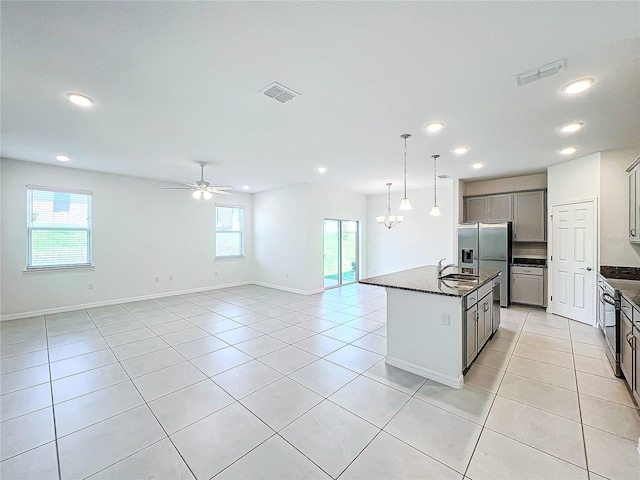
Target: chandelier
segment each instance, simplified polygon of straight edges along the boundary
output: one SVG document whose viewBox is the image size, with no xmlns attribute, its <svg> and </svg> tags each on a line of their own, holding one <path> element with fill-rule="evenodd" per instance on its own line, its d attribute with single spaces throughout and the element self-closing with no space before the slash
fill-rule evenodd
<svg viewBox="0 0 640 480">
<path fill-rule="evenodd" d="M 390 187 L 393 183 L 387 183 L 388 191 L 388 205 L 387 214 L 383 216 L 377 216 L 376 219 L 379 224 L 383 224 L 385 226 L 390 230 L 393 226 L 402 222 L 404 217 L 400 215 L 391 215 L 390 206 Z"/>
</svg>

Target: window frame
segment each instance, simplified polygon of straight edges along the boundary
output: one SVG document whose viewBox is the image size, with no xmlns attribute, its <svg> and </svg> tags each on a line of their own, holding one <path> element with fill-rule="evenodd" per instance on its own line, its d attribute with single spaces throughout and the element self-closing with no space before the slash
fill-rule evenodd
<svg viewBox="0 0 640 480">
<path fill-rule="evenodd" d="M 69 269 L 93 268 L 93 249 L 92 245 L 93 237 L 92 233 L 93 223 L 93 216 L 92 212 L 93 202 L 93 192 L 84 190 L 36 185 L 26 185 L 27 191 L 27 236 L 26 271 L 30 272 Z M 33 213 L 33 192 L 45 192 L 62 193 L 78 195 L 83 195 L 87 197 L 87 227 L 68 227 L 60 228 L 48 226 L 49 227 L 35 227 L 32 225 Z M 86 248 L 87 248 L 86 262 L 80 263 L 63 263 L 44 265 L 32 265 L 33 259 L 33 238 L 32 233 L 35 231 L 86 232 L 87 236 Z"/>
<path fill-rule="evenodd" d="M 245 258 L 245 207 L 241 205 L 215 204 L 214 233 L 215 233 L 214 250 L 214 257 L 216 260 L 221 259 L 230 259 Z M 222 208 L 233 209 L 242 211 L 242 226 L 241 230 L 218 230 L 218 209 Z M 240 253 L 231 255 L 218 255 L 218 233 L 238 233 L 240 241 Z"/>
</svg>

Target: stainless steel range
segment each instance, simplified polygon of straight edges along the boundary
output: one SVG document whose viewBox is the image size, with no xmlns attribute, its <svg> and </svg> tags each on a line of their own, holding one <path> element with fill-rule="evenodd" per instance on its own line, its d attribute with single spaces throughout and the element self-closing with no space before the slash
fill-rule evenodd
<svg viewBox="0 0 640 480">
<path fill-rule="evenodd" d="M 614 373 L 618 377 L 622 377 L 620 366 L 620 299 L 619 292 L 610 285 L 603 276 L 598 275 L 599 293 L 599 303 L 598 320 L 599 326 L 605 336 L 606 354 Z"/>
</svg>

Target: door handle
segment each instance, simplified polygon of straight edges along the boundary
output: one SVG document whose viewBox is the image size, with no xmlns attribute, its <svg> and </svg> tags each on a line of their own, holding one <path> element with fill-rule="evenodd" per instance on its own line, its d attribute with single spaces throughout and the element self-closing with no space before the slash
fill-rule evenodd
<svg viewBox="0 0 640 480">
<path fill-rule="evenodd" d="M 630 235 L 634 237 L 636 236 L 636 228 L 634 228 L 630 230 Z"/>
<path fill-rule="evenodd" d="M 579 267 L 580 269 L 588 271 L 592 271 L 592 268 L 590 267 L 582 268 L 584 267 Z"/>
</svg>

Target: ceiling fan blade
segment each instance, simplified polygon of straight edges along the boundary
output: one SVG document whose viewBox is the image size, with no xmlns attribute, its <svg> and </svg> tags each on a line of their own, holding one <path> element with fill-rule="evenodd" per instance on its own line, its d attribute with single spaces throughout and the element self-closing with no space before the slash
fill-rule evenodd
<svg viewBox="0 0 640 480">
<path fill-rule="evenodd" d="M 193 188 L 183 187 L 161 187 L 161 189 L 174 190 L 194 190 Z"/>
<path fill-rule="evenodd" d="M 218 190 L 214 189 L 212 193 L 222 195 L 232 195 L 232 192 L 222 190 Z"/>
<path fill-rule="evenodd" d="M 181 182 L 182 185 L 184 185 L 188 186 L 192 188 L 198 188 L 198 185 L 194 183 L 189 183 Z"/>
<path fill-rule="evenodd" d="M 211 188 L 218 190 L 234 190 L 236 189 L 232 186 L 212 186 Z"/>
</svg>

